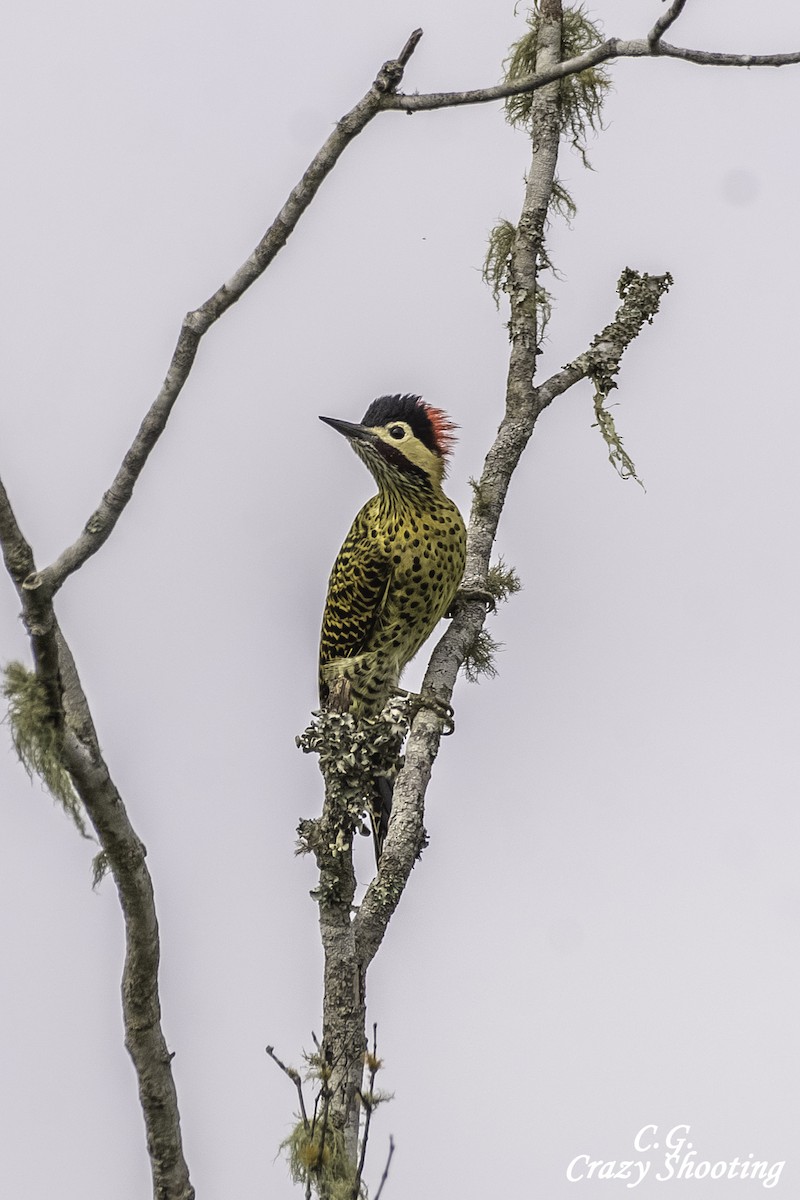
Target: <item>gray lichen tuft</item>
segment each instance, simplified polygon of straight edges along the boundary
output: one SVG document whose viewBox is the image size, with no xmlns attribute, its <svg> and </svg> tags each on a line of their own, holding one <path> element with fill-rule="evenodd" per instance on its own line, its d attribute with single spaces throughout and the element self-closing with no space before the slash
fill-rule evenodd
<svg viewBox="0 0 800 1200">
<path fill-rule="evenodd" d="M 490 233 L 486 255 L 482 271 L 482 279 L 489 287 L 496 305 L 499 309 L 501 294 L 509 290 L 510 270 L 517 231 L 515 226 L 506 219 L 501 219 Z M 530 318 L 535 321 L 539 342 L 543 337 L 552 313 L 552 295 L 537 281 L 534 292 L 527 302 L 527 306 Z M 540 251 L 541 267 L 552 269 L 552 265 L 543 246 Z"/>
<path fill-rule="evenodd" d="M 508 220 L 502 218 L 490 233 L 486 256 L 482 270 L 483 281 L 488 285 L 495 303 L 499 307 L 501 294 L 506 290 L 509 269 L 516 231 L 515 226 Z"/>
<path fill-rule="evenodd" d="M 102 850 L 92 859 L 92 889 L 96 890 L 103 879 L 110 871 L 110 865 L 107 854 Z"/>
<path fill-rule="evenodd" d="M 489 569 L 486 576 L 486 589 L 492 596 L 496 602 L 503 602 L 511 595 L 517 594 L 522 588 L 522 584 L 514 567 L 508 567 L 501 556 Z"/>
<path fill-rule="evenodd" d="M 486 629 L 482 628 L 466 651 L 464 657 L 462 665 L 466 679 L 471 683 L 477 683 L 481 677 L 494 678 L 498 672 L 495 663 L 495 656 L 502 648 L 502 644 L 493 639 Z"/>
<path fill-rule="evenodd" d="M 494 678 L 498 673 L 495 658 L 502 648 L 503 644 L 495 640 L 485 628 L 481 628 L 465 652 L 462 665 L 465 676 L 470 683 L 477 683 L 481 677 Z M 491 597 L 493 602 L 490 606 L 490 611 L 496 611 L 496 606 L 521 590 L 522 584 L 514 568 L 507 566 L 502 557 L 488 569 L 483 587 L 486 594 Z"/>
<path fill-rule="evenodd" d="M 602 104 L 611 85 L 609 72 L 603 66 L 596 66 L 574 75 L 566 76 L 561 82 L 561 132 L 567 135 L 573 148 L 578 152 L 585 166 L 590 167 L 586 153 L 586 143 L 589 132 L 595 132 L 602 128 Z M 534 75 L 541 23 L 540 2 L 536 0 L 528 16 L 528 31 L 514 44 L 504 65 L 506 81 L 512 83 Z M 588 17 L 584 7 L 564 8 L 562 23 L 562 60 L 574 58 L 601 44 L 603 39 L 599 29 Z M 507 120 L 513 125 L 530 129 L 535 91 L 508 97 L 506 101 Z"/>
<path fill-rule="evenodd" d="M 8 701 L 8 717 L 14 749 L 30 778 L 36 775 L 73 821 L 82 836 L 88 837 L 82 805 L 60 756 L 61 736 L 45 687 L 33 672 L 28 671 L 20 662 L 10 662 L 4 669 L 3 694 Z"/>
<path fill-rule="evenodd" d="M 550 203 L 550 209 L 558 213 L 566 222 L 570 226 L 577 214 L 577 206 L 571 194 L 563 183 L 557 177 L 553 182 Z"/>
</svg>

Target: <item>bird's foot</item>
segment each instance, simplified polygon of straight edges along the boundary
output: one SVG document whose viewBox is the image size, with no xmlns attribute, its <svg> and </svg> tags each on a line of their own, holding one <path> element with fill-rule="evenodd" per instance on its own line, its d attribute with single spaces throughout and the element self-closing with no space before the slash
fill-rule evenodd
<svg viewBox="0 0 800 1200">
<path fill-rule="evenodd" d="M 459 588 L 454 598 L 447 616 L 454 616 L 461 605 L 474 601 L 479 601 L 485 605 L 487 613 L 496 612 L 496 598 L 491 592 L 478 588 Z"/>
<path fill-rule="evenodd" d="M 443 723 L 442 736 L 449 736 L 455 731 L 454 710 L 450 704 L 441 700 L 428 690 L 417 694 L 403 689 L 396 689 L 396 694 L 403 696 L 409 703 L 411 721 L 421 708 L 429 708 Z"/>
</svg>

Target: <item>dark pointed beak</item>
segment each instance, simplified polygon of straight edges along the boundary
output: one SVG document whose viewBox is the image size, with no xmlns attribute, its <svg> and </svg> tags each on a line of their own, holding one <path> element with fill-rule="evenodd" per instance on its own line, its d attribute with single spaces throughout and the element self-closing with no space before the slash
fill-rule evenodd
<svg viewBox="0 0 800 1200">
<path fill-rule="evenodd" d="M 359 424 L 323 416 L 318 418 L 351 440 L 360 440 L 365 441 L 372 440 L 374 435 L 364 426 Z"/>
</svg>

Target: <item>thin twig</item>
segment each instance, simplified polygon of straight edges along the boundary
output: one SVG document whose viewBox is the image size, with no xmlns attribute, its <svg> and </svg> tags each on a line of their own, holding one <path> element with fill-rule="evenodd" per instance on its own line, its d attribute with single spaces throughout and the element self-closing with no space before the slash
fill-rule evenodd
<svg viewBox="0 0 800 1200">
<path fill-rule="evenodd" d="M 319 1162 L 322 1163 L 324 1156 L 329 1113 L 330 1106 L 331 1092 L 327 1082 L 323 1081 L 322 1089 L 320 1094 L 323 1101 L 322 1120 L 321 1127 L 319 1157 Z"/>
<path fill-rule="evenodd" d="M 272 1045 L 265 1048 L 267 1054 L 295 1085 L 298 1095 L 302 1120 L 305 1129 L 309 1130 L 309 1123 L 306 1112 L 302 1087 L 302 1082 L 299 1074 L 296 1069 L 289 1067 L 281 1061 L 275 1053 Z"/>
<path fill-rule="evenodd" d="M 399 55 L 397 61 L 400 66 L 404 68 L 410 59 L 423 35 L 423 30 L 419 28 L 411 33 L 405 45 Z"/>
<path fill-rule="evenodd" d="M 391 1135 L 389 1136 L 389 1149 L 386 1163 L 380 1180 L 379 1185 L 373 1200 L 379 1200 L 388 1176 L 391 1163 L 395 1148 L 395 1144 Z"/>
<path fill-rule="evenodd" d="M 358 1200 L 361 1180 L 365 1161 L 372 1107 L 370 1102 L 366 1100 L 362 1090 L 358 1089 L 356 1094 L 365 1112 L 365 1118 L 360 1151 L 352 1193 L 352 1200 Z M 375 1081 L 371 1077 L 370 1084 Z"/>
<path fill-rule="evenodd" d="M 761 54 L 755 55 L 726 53 L 697 50 L 673 46 L 667 43 L 659 42 L 656 49 L 657 56 L 676 58 L 698 65 L 709 66 L 757 67 L 778 67 L 800 63 L 800 51 L 777 54 Z"/>
<path fill-rule="evenodd" d="M 365 1116 L 360 1153 L 353 1189 L 353 1200 L 357 1200 L 365 1162 L 372 1113 L 374 1105 L 374 1087 L 378 1068 L 377 1049 L 377 1023 L 373 1023 L 373 1048 L 369 1067 L 369 1088 L 370 1100 L 366 1100 L 360 1088 L 358 1094 L 365 1111 Z"/>
</svg>

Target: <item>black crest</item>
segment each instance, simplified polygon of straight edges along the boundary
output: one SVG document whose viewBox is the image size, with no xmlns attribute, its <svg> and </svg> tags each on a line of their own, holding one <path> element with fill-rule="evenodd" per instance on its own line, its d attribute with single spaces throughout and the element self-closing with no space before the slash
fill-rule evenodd
<svg viewBox="0 0 800 1200">
<path fill-rule="evenodd" d="M 403 421 L 407 423 L 417 438 L 432 451 L 441 456 L 442 449 L 438 442 L 435 429 L 426 405 L 419 396 L 395 394 L 379 397 L 371 403 L 361 422 L 366 427 L 386 426 L 393 421 Z"/>
</svg>

